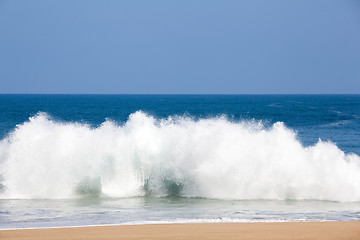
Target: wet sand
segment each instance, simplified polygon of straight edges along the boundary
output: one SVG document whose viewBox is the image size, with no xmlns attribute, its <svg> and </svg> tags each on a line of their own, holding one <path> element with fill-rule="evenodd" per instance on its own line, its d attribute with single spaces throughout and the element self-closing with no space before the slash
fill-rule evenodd
<svg viewBox="0 0 360 240">
<path fill-rule="evenodd" d="M 147 239 L 151 240 L 168 239 L 195 239 L 199 240 L 208 239 L 230 239 L 255 240 L 272 239 L 280 240 L 284 239 L 301 240 L 360 240 L 360 221 L 352 222 L 322 222 L 260 223 L 216 223 L 194 224 L 170 224 L 138 225 L 116 226 L 83 227 L 65 228 L 39 229 L 9 230 L 0 230 L 0 239 L 3 240 L 11 239 L 16 240 L 25 239 L 29 240 L 40 239 L 52 240 L 53 239 L 82 239 L 86 240 L 109 239 Z"/>
</svg>

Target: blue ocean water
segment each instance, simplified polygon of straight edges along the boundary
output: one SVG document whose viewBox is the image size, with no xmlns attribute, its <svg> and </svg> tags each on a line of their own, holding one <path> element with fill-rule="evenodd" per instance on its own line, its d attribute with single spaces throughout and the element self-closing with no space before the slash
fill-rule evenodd
<svg viewBox="0 0 360 240">
<path fill-rule="evenodd" d="M 360 95 L 0 95 L 0 228 L 45 227 L 114 224 L 128 224 L 174 222 L 222 222 L 360 220 Z"/>
</svg>

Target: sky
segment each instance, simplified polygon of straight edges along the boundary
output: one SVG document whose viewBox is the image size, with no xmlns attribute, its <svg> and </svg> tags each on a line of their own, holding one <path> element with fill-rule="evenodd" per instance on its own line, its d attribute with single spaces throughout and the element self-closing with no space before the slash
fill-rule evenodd
<svg viewBox="0 0 360 240">
<path fill-rule="evenodd" d="M 360 94 L 360 0 L 216 0 L 162 0 L 125 0 L 60 0 L 0 0 L 0 93 L 81 94 Z"/>
</svg>

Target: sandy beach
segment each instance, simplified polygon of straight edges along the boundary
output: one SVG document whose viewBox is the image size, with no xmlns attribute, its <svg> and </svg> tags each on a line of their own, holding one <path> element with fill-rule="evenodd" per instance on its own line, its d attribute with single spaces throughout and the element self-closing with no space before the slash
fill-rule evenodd
<svg viewBox="0 0 360 240">
<path fill-rule="evenodd" d="M 352 222 L 307 222 L 265 223 L 217 223 L 195 224 L 169 224 L 147 225 L 109 226 L 63 228 L 41 229 L 1 230 L 0 231 L 0 240 L 6 240 L 10 239 L 15 240 L 26 239 L 30 240 L 41 239 L 87 239 L 147 239 L 151 240 L 168 239 L 245 239 L 253 240 L 268 239 L 295 239 L 308 240 L 312 239 L 321 240 L 336 240 L 356 240 L 360 239 L 360 221 L 354 221 Z"/>
</svg>

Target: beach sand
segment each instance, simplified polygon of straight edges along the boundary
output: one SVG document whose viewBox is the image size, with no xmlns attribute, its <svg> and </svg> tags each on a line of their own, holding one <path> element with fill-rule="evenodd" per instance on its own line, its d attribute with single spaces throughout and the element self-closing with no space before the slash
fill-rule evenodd
<svg viewBox="0 0 360 240">
<path fill-rule="evenodd" d="M 105 239 L 145 239 L 154 240 L 167 239 L 171 240 L 176 239 L 195 239 L 199 240 L 206 239 L 232 239 L 253 240 L 272 239 L 280 240 L 284 239 L 303 240 L 333 240 L 360 240 L 360 221 L 352 222 L 295 222 L 277 223 L 215 223 L 193 224 L 167 224 L 111 226 L 87 227 L 40 229 L 8 230 L 0 230 L 0 240 L 12 239 L 16 240 L 25 239 L 29 240 L 38 239 L 44 239 L 48 240 L 57 239 L 84 239 L 88 240 Z"/>
</svg>

